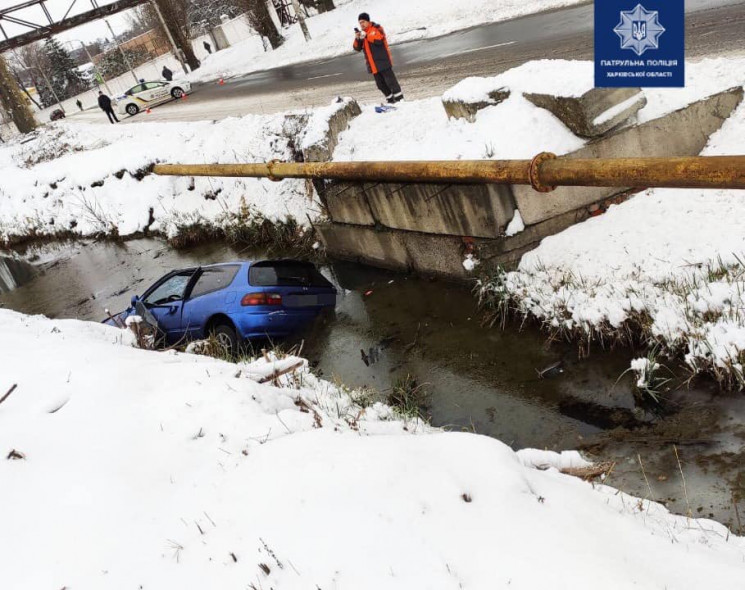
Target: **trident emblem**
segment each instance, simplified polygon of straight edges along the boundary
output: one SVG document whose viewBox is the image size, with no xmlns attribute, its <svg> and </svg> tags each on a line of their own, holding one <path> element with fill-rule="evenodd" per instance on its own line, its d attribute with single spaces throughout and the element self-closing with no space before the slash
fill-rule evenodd
<svg viewBox="0 0 745 590">
<path fill-rule="evenodd" d="M 632 34 L 633 38 L 639 41 L 644 40 L 647 36 L 647 23 L 644 21 L 634 21 L 632 24 Z"/>
</svg>

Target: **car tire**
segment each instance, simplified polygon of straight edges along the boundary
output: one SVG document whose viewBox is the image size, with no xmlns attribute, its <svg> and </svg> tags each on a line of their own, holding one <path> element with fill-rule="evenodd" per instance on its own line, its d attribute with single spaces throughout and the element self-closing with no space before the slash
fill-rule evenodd
<svg viewBox="0 0 745 590">
<path fill-rule="evenodd" d="M 132 116 L 136 115 L 139 111 L 139 107 L 137 105 L 133 104 L 128 104 L 125 109 L 127 113 L 131 116 Z"/>
<path fill-rule="evenodd" d="M 231 326 L 222 322 L 213 327 L 210 331 L 210 335 L 214 337 L 225 349 L 226 355 L 230 358 L 237 356 L 239 349 L 239 341 L 235 329 Z"/>
<path fill-rule="evenodd" d="M 183 89 L 179 87 L 174 87 L 171 92 L 171 96 L 175 99 L 180 99 L 185 93 Z"/>
</svg>

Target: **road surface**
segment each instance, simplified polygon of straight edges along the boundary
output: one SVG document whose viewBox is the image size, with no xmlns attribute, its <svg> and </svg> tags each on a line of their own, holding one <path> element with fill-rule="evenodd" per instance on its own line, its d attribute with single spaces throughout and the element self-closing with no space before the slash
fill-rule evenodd
<svg viewBox="0 0 745 590">
<path fill-rule="evenodd" d="M 478 27 L 436 38 L 401 44 L 393 47 L 396 69 L 407 99 L 419 99 L 439 95 L 466 76 L 492 76 L 531 60 L 548 58 L 593 59 L 593 4 L 587 4 Z M 216 119 L 253 113 L 265 114 L 325 105 L 336 95 L 353 96 L 361 102 L 380 101 L 381 97 L 365 67 L 363 57 L 355 53 L 257 72 L 227 80 L 223 86 L 213 83 L 195 85 L 194 94 L 184 101 L 173 102 L 153 109 L 151 114 L 124 118 L 123 122 L 140 121 L 182 121 Z M 687 0 L 686 53 L 688 59 L 710 55 L 745 54 L 745 0 Z M 73 115 L 70 119 L 106 122 L 105 115 L 96 109 Z"/>
</svg>

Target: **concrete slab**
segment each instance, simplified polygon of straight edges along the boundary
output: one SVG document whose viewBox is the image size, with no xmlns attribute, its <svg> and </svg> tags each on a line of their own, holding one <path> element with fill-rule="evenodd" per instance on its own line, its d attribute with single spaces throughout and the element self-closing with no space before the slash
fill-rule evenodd
<svg viewBox="0 0 745 590">
<path fill-rule="evenodd" d="M 408 271 L 413 267 L 401 235 L 405 232 L 378 231 L 369 227 L 327 223 L 315 226 L 327 251 L 335 258 L 360 262 L 377 267 L 402 271 Z"/>
<path fill-rule="evenodd" d="M 743 99 L 743 87 L 738 87 L 717 94 L 692 104 L 682 109 L 643 124 L 618 131 L 601 139 L 588 143 L 585 147 L 561 157 L 568 158 L 613 158 L 633 156 L 639 157 L 688 156 L 698 155 L 705 146 L 710 136 L 719 129 Z M 549 193 L 539 193 L 527 186 L 513 186 L 512 191 L 525 224 L 529 226 L 562 214 L 602 200 L 631 188 L 560 187 Z"/>
<path fill-rule="evenodd" d="M 361 109 L 356 100 L 346 100 L 343 105 L 329 118 L 328 125 L 328 130 L 323 138 L 311 145 L 304 146 L 302 151 L 305 162 L 322 162 L 331 161 L 333 153 L 338 143 L 338 138 L 341 133 L 346 130 L 353 119 L 361 114 Z"/>
<path fill-rule="evenodd" d="M 537 106 L 549 110 L 577 135 L 583 137 L 599 137 L 628 120 L 646 105 L 647 101 L 640 88 L 595 88 L 578 97 L 565 97 L 546 94 L 538 94 L 524 93 L 525 98 Z"/>
<path fill-rule="evenodd" d="M 509 186 L 409 184 L 381 184 L 365 184 L 364 190 L 374 218 L 380 224 L 389 228 L 438 234 L 494 238 L 500 235 L 513 216 L 515 207 Z"/>
<path fill-rule="evenodd" d="M 477 112 L 487 107 L 496 105 L 507 99 L 510 95 L 510 90 L 504 86 L 493 90 L 488 93 L 489 101 L 484 101 L 472 102 L 443 100 L 443 106 L 449 118 L 455 118 L 464 119 L 472 123 L 475 122 Z"/>
<path fill-rule="evenodd" d="M 330 218 L 333 222 L 359 225 L 374 226 L 376 222 L 361 183 L 334 183 L 327 186 L 321 194 Z"/>
</svg>

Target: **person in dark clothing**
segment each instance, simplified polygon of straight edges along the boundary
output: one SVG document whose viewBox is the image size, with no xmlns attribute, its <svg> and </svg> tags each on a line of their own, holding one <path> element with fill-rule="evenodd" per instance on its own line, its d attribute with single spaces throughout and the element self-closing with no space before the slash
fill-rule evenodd
<svg viewBox="0 0 745 590">
<path fill-rule="evenodd" d="M 76 103 L 77 105 L 81 112 L 82 110 L 83 112 L 83 105 L 79 98 L 78 100 L 77 98 Z"/>
<path fill-rule="evenodd" d="M 101 91 L 99 91 L 98 102 L 99 107 L 107 114 L 110 123 L 114 124 L 115 122 L 118 123 L 119 121 L 114 112 L 111 99 Z"/>
<path fill-rule="evenodd" d="M 358 18 L 361 30 L 355 28 L 356 33 L 353 45 L 354 50 L 358 52 L 364 52 L 368 70 L 373 75 L 378 88 L 385 96 L 388 103 L 395 103 L 404 99 L 400 85 L 393 71 L 393 62 L 386 35 L 383 27 L 371 21 L 368 13 L 361 13 Z"/>
<path fill-rule="evenodd" d="M 212 52 L 211 45 L 206 41 L 204 41 L 203 44 L 204 47 L 208 53 L 209 54 L 213 53 Z"/>
<path fill-rule="evenodd" d="M 162 72 L 162 75 L 165 80 L 169 82 L 173 80 L 173 71 L 171 71 L 168 67 L 164 65 Z"/>
</svg>

